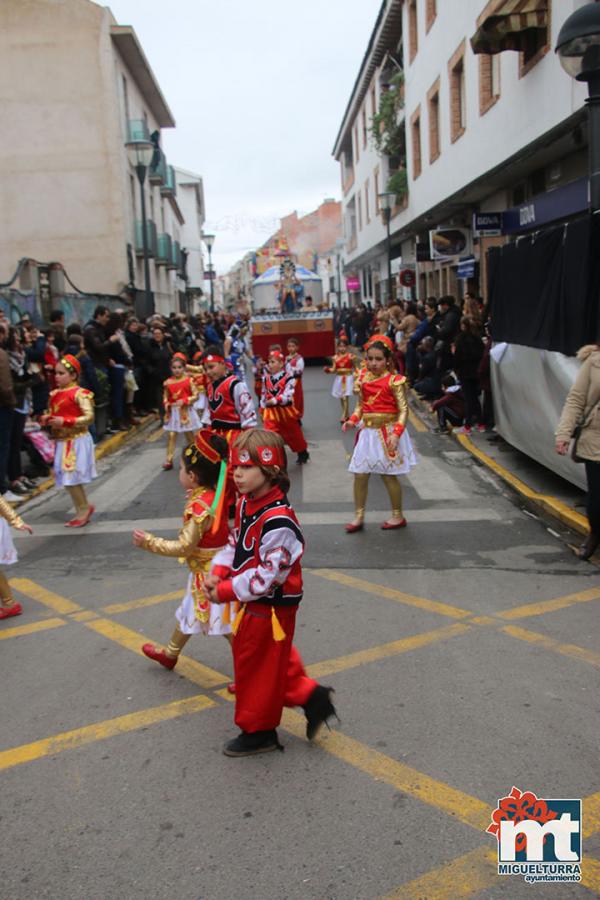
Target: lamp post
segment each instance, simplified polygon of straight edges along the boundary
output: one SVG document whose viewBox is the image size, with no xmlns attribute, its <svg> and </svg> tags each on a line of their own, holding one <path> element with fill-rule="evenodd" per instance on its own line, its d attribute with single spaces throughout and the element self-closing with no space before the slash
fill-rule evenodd
<svg viewBox="0 0 600 900">
<path fill-rule="evenodd" d="M 391 212 L 396 196 L 394 192 L 387 191 L 378 194 L 379 205 L 384 216 L 384 220 L 386 227 L 387 268 L 388 274 L 388 288 L 387 290 L 388 298 L 391 298 L 392 294 L 391 254 L 391 247 L 390 226 Z"/>
<path fill-rule="evenodd" d="M 146 304 L 146 316 L 154 312 L 152 301 L 150 285 L 150 277 L 146 212 L 144 185 L 147 170 L 152 160 L 155 150 L 154 144 L 146 140 L 134 140 L 125 143 L 129 162 L 134 168 L 140 184 L 140 188 L 142 223 L 142 241 L 144 265 L 144 281 Z"/>
<path fill-rule="evenodd" d="M 342 287 L 341 264 L 341 259 L 342 253 L 345 247 L 345 241 L 343 238 L 339 238 L 335 244 L 337 263 L 337 273 L 338 295 L 338 308 L 342 308 Z"/>
<path fill-rule="evenodd" d="M 209 262 L 210 294 L 210 309 L 211 313 L 214 313 L 214 282 L 212 264 L 212 249 L 215 239 L 215 235 L 209 234 L 203 234 L 203 240 L 208 250 Z"/>
<path fill-rule="evenodd" d="M 589 138 L 590 213 L 600 212 L 600 3 L 588 3 L 571 14 L 563 24 L 558 35 L 556 49 L 562 66 L 569 75 L 577 80 L 588 84 L 588 97 L 585 102 L 588 108 Z"/>
</svg>

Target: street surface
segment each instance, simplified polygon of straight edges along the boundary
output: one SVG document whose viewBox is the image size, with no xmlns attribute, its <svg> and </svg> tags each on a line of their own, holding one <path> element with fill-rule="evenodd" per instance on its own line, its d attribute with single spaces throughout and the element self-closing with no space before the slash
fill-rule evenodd
<svg viewBox="0 0 600 900">
<path fill-rule="evenodd" d="M 309 368 L 305 382 L 310 463 L 302 469 L 291 464 L 292 498 L 307 537 L 304 598 L 295 639 L 312 675 L 333 688 L 341 721 L 311 746 L 305 741 L 302 711 L 286 713 L 280 734 L 286 752 L 239 760 L 223 757 L 220 746 L 236 733 L 226 686 L 232 675 L 230 652 L 225 640 L 194 637 L 172 674 L 139 654 L 144 640 L 167 641 L 188 571 L 183 566 L 132 547 L 133 527 L 174 535 L 184 503 L 176 472 L 161 472 L 166 440 L 156 431 L 103 462 L 90 495 L 98 511 L 91 527 L 73 532 L 63 528 L 68 501 L 63 491 L 38 497 L 22 512 L 36 534 L 16 538 L 21 561 L 9 571 L 25 615 L 1 624 L 2 696 L 0 755 L 3 839 L 0 890 L 2 900 L 198 900 L 416 897 L 580 897 L 600 895 L 600 857 L 598 568 L 579 562 L 542 522 L 524 514 L 496 482 L 451 440 L 411 428 L 422 462 L 404 482 L 408 529 L 385 533 L 377 526 L 387 515 L 387 496 L 377 478 L 372 478 L 366 531 L 346 536 L 342 525 L 352 517 L 352 480 L 346 469 L 354 434 L 340 435 L 338 402 L 329 396 L 330 378 Z M 496 839 L 485 832 L 493 808 L 514 786 L 546 798 L 583 798 L 583 884 L 527 886 L 520 877 L 496 875 Z"/>
</svg>

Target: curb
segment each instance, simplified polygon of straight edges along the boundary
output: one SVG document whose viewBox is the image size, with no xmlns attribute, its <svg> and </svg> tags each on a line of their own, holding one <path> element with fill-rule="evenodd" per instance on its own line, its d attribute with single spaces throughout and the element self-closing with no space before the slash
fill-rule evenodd
<svg viewBox="0 0 600 900">
<path fill-rule="evenodd" d="M 475 458 L 511 487 L 525 500 L 531 505 L 551 516 L 578 533 L 586 536 L 589 532 L 589 525 L 586 517 L 574 509 L 551 495 L 546 495 L 536 491 L 476 446 L 468 436 L 450 431 L 450 436 Z M 422 422 L 427 423 L 420 399 L 411 390 L 412 410 L 420 417 Z"/>
<path fill-rule="evenodd" d="M 146 427 L 154 421 L 158 421 L 158 416 L 151 414 L 141 419 L 139 425 L 133 426 L 125 432 L 118 432 L 96 446 L 95 451 L 95 458 L 97 461 L 117 451 L 124 444 L 128 442 L 143 431 Z M 18 501 L 11 503 L 14 508 L 18 508 L 38 496 L 46 492 L 55 485 L 54 478 L 50 477 L 39 485 L 27 495 Z"/>
</svg>

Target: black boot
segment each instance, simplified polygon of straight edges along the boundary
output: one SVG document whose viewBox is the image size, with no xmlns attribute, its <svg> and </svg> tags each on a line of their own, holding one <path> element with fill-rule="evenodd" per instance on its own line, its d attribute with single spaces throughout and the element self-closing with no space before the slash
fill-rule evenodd
<svg viewBox="0 0 600 900">
<path fill-rule="evenodd" d="M 296 462 L 298 466 L 299 465 L 305 464 L 310 458 L 309 454 L 307 450 L 303 450 L 298 453 Z"/>
<path fill-rule="evenodd" d="M 595 552 L 600 544 L 600 534 L 591 531 L 586 539 L 580 547 L 577 553 L 578 558 L 582 560 L 588 560 Z"/>
<path fill-rule="evenodd" d="M 277 749 L 283 751 L 283 746 L 279 743 L 276 730 L 272 730 L 249 733 L 243 731 L 235 738 L 227 742 L 223 748 L 223 753 L 228 756 L 233 757 L 240 757 L 269 752 Z"/>
<path fill-rule="evenodd" d="M 303 707 L 307 721 L 306 734 L 308 740 L 312 740 L 316 735 L 322 724 L 325 723 L 329 727 L 327 719 L 334 716 L 339 719 L 336 710 L 331 701 L 330 695 L 335 692 L 333 688 L 317 685 L 305 706 Z"/>
</svg>

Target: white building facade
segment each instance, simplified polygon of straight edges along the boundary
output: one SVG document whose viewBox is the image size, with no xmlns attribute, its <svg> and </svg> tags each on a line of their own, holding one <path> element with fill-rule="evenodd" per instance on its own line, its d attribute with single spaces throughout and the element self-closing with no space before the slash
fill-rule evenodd
<svg viewBox="0 0 600 900">
<path fill-rule="evenodd" d="M 189 299 L 188 312 L 195 313 L 207 308 L 207 299 L 204 286 L 205 261 L 202 240 L 205 212 L 203 184 L 201 176 L 183 169 L 175 168 L 177 188 L 177 201 L 183 217 L 183 223 L 181 227 L 181 250 L 185 260 L 184 266 L 186 285 L 186 292 Z"/>
<path fill-rule="evenodd" d="M 0 146 L 0 274 L 9 275 L 20 258 L 58 262 L 81 291 L 114 295 L 135 288 L 142 297 L 144 286 L 140 186 L 124 147 L 128 139 L 153 136 L 159 148 L 161 129 L 175 127 L 175 121 L 132 27 L 118 25 L 109 9 L 87 0 L 63 0 L 59 4 L 40 0 L 4 0 L 0 7 L 0 80 L 4 88 L 6 127 Z M 149 171 L 144 185 L 150 258 L 150 287 L 157 312 L 176 310 L 185 284 L 181 277 L 181 230 L 184 218 L 177 203 L 174 171 L 157 148 L 154 171 Z"/>
<path fill-rule="evenodd" d="M 471 231 L 474 213 L 511 211 L 519 221 L 513 233 L 538 225 L 518 210 L 531 205 L 534 198 L 554 192 L 557 219 L 570 186 L 587 174 L 585 100 L 586 88 L 565 75 L 553 50 L 561 24 L 582 2 L 574 0 L 464 0 L 452 4 L 441 0 L 384 0 L 336 140 L 334 155 L 341 163 L 346 247 L 346 272 L 360 279 L 360 299 L 371 299 L 370 278 L 383 280 L 387 261 L 384 224 L 377 212 L 376 189 L 385 190 L 391 173 L 404 170 L 406 186 L 390 215 L 392 270 L 408 268 L 414 272 L 417 296 L 458 294 L 466 287 L 485 292 L 485 252 L 491 244 L 511 239 L 508 235 L 481 237 Z M 369 139 L 370 124 L 393 80 L 392 68 L 400 73 L 393 88 L 404 96 L 396 121 L 401 138 L 396 141 L 398 160 L 377 153 Z M 459 255 L 474 262 L 460 270 L 458 254 L 447 260 L 428 260 L 430 231 L 445 226 L 464 230 L 466 243 Z M 487 48 L 482 36 L 495 16 L 506 19 L 521 50 L 507 50 L 493 54 L 473 51 Z M 395 282 L 394 295 L 401 289 Z"/>
</svg>

